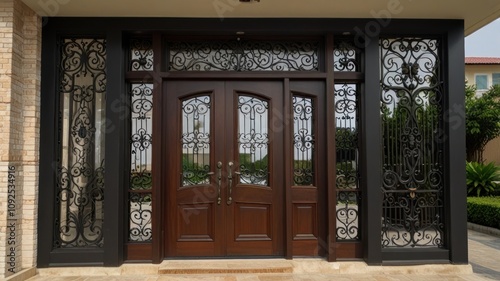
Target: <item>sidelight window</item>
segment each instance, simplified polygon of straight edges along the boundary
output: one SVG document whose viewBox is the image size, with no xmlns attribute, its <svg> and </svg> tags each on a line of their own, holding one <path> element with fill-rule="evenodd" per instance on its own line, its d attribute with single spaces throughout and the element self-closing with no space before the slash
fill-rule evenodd
<svg viewBox="0 0 500 281">
<path fill-rule="evenodd" d="M 353 41 L 347 38 L 339 38 L 334 42 L 333 59 L 334 77 L 340 77 L 335 79 L 334 90 L 335 133 L 336 161 L 336 177 L 335 181 L 336 189 L 336 238 L 338 242 L 356 241 L 360 241 L 360 221 L 361 191 L 359 182 L 360 176 L 360 153 L 359 149 L 360 113 L 360 100 L 362 69 L 361 61 L 362 57 L 362 50 L 356 47 Z"/>
<path fill-rule="evenodd" d="M 54 233 L 54 248 L 89 247 L 103 247 L 104 199 L 104 155 L 106 110 L 105 109 L 106 75 L 105 71 L 106 59 L 106 43 L 104 39 L 88 38 L 67 38 L 61 40 L 61 60 L 59 72 L 59 99 L 60 103 L 59 120 L 59 150 L 56 192 L 56 217 Z"/>
<path fill-rule="evenodd" d="M 131 166 L 129 196 L 129 206 L 130 210 L 129 219 L 129 240 L 137 242 L 149 241 L 152 237 L 152 154 L 152 144 L 153 134 L 152 130 L 153 98 L 153 85 L 148 83 L 132 83 L 130 86 L 131 110 L 131 136 L 130 140 L 131 148 Z"/>
<path fill-rule="evenodd" d="M 337 196 L 336 213 L 337 221 L 336 234 L 337 240 L 357 240 L 360 238 L 359 233 L 359 208 L 360 204 L 359 169 L 359 147 L 358 143 L 359 125 L 359 88 L 357 84 L 343 83 L 341 84 L 335 84 L 335 105 L 336 127 L 335 139 L 336 143 L 336 180 Z"/>
</svg>

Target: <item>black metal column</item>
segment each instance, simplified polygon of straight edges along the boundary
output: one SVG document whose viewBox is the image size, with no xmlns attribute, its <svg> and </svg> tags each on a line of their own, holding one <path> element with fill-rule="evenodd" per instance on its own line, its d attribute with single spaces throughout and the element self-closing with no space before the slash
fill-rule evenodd
<svg viewBox="0 0 500 281">
<path fill-rule="evenodd" d="M 57 40 L 55 31 L 44 28 L 42 42 L 41 95 L 40 132 L 41 132 L 40 143 L 39 183 L 38 222 L 37 267 L 48 267 L 50 262 L 50 254 L 52 247 L 54 224 L 54 209 L 53 209 L 55 198 L 54 190 L 57 165 L 56 159 L 58 143 L 57 140 L 58 125 L 57 118 L 58 115 L 56 78 L 57 64 Z"/>
<path fill-rule="evenodd" d="M 464 102 L 465 98 L 464 81 L 465 66 L 464 59 L 464 29 L 463 22 L 454 25 L 450 28 L 447 38 L 447 69 L 448 95 L 446 101 L 445 132 L 446 150 L 445 161 L 448 165 L 447 172 L 447 192 L 445 205 L 447 216 L 446 225 L 448 241 L 447 242 L 450 253 L 450 261 L 455 264 L 468 264 L 467 220 L 466 197 L 467 197 L 465 171 L 465 107 Z"/>
<path fill-rule="evenodd" d="M 122 32 L 119 30 L 107 32 L 107 62 L 106 71 L 107 75 L 106 98 L 106 117 L 105 154 L 105 187 L 104 196 L 105 200 L 104 209 L 104 266 L 118 266 L 123 263 L 124 255 L 125 220 L 129 217 L 124 213 L 125 189 L 125 181 L 126 162 L 125 155 L 129 155 L 126 151 L 127 148 L 124 124 L 127 117 L 126 97 L 126 92 L 124 84 L 124 57 L 122 45 Z"/>
<path fill-rule="evenodd" d="M 382 264 L 381 241 L 382 194 L 381 191 L 381 169 L 379 168 L 382 162 L 381 147 L 380 89 L 380 76 L 379 37 L 373 37 L 367 38 L 365 50 L 365 82 L 361 97 L 361 177 L 360 179 L 363 197 L 362 198 L 362 214 L 361 218 L 363 250 L 363 257 L 366 263 L 370 265 Z"/>
</svg>

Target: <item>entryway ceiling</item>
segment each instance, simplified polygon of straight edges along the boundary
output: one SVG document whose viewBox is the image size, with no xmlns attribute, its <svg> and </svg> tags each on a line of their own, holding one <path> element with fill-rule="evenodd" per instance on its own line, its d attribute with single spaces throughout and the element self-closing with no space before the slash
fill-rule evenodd
<svg viewBox="0 0 500 281">
<path fill-rule="evenodd" d="M 330 18 L 368 18 L 381 17 L 404 18 L 445 19 L 465 19 L 465 35 L 472 33 L 500 16 L 500 1 L 496 0 L 358 0 L 343 1 L 339 0 L 267 0 L 253 1 L 242 3 L 236 0 L 104 0 L 22 0 L 41 16 L 98 17 L 185 17 L 208 18 Z"/>
</svg>

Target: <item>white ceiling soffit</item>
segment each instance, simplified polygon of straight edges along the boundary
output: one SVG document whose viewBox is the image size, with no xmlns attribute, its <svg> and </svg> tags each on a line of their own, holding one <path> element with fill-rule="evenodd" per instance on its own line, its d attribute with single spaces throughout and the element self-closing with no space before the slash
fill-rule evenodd
<svg viewBox="0 0 500 281">
<path fill-rule="evenodd" d="M 369 18 L 380 17 L 403 18 L 443 19 L 465 19 L 465 35 L 472 33 L 500 16 L 500 0 L 348 0 L 251 0 L 247 3 L 242 3 L 238 0 L 96 0 L 22 0 L 40 15 L 47 16 L 68 17 L 86 16 L 101 17 L 160 17 L 237 18 L 282 18 L 286 17 L 295 18 Z"/>
</svg>

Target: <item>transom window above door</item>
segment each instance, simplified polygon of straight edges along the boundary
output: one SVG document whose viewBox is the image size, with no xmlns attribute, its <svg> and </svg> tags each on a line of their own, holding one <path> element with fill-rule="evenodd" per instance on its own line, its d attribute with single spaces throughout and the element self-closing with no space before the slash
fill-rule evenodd
<svg viewBox="0 0 500 281">
<path fill-rule="evenodd" d="M 306 40 L 294 41 L 256 41 L 235 40 L 231 41 L 171 41 L 167 43 L 168 65 L 168 71 L 319 71 L 319 61 L 318 57 L 320 46 L 319 41 L 310 41 Z"/>
</svg>

